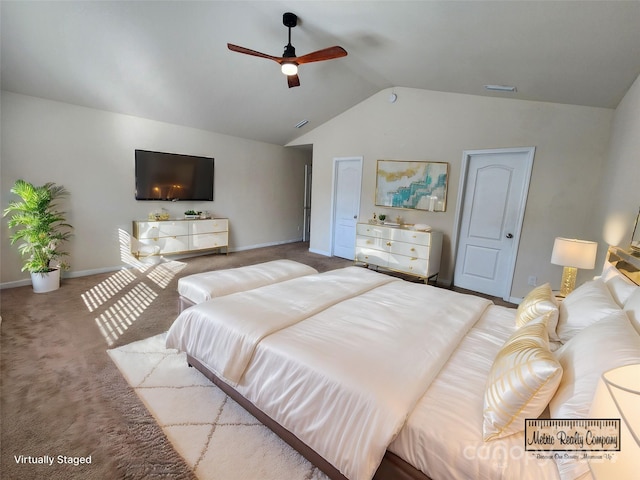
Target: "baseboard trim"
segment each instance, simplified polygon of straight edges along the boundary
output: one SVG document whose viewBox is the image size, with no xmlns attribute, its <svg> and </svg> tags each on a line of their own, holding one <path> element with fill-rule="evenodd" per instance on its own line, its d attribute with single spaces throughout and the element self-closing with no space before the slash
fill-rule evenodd
<svg viewBox="0 0 640 480">
<path fill-rule="evenodd" d="M 315 248 L 309 248 L 309 252 L 312 253 L 319 254 L 325 256 L 330 257 L 332 256 L 331 253 L 323 250 L 313 249 Z"/>
</svg>

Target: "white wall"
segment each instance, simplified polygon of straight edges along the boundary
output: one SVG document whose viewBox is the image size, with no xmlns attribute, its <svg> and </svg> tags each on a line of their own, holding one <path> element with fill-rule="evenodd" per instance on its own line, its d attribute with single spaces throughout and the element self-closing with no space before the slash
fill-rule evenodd
<svg viewBox="0 0 640 480">
<path fill-rule="evenodd" d="M 622 246 L 626 248 L 630 245 L 633 225 L 640 206 L 640 75 L 629 90 L 616 109 L 612 124 L 610 146 L 607 165 L 603 173 L 602 190 L 597 194 L 600 200 L 596 224 L 601 228 L 601 239 L 609 244 Z M 604 259 L 605 252 L 603 248 L 599 253 L 599 265 Z"/>
<path fill-rule="evenodd" d="M 527 282 L 529 276 L 536 276 L 539 284 L 548 281 L 558 290 L 563 268 L 549 264 L 554 237 L 559 236 L 600 240 L 600 228 L 592 222 L 593 207 L 597 204 L 607 151 L 610 126 L 614 110 L 456 94 L 405 88 L 393 88 L 398 97 L 396 104 L 388 102 L 390 90 L 382 91 L 296 140 L 292 145 L 312 144 L 314 165 L 313 194 L 313 211 L 310 248 L 316 252 L 331 252 L 331 241 L 329 233 L 333 158 L 343 156 L 364 156 L 364 160 L 360 216 L 365 221 L 373 212 L 386 213 L 391 219 L 400 214 L 407 223 L 426 223 L 445 233 L 440 281 L 451 282 L 454 254 L 451 243 L 463 150 L 535 146 L 536 150 L 527 206 L 511 295 L 516 298 L 524 296 L 530 289 Z M 450 170 L 446 213 L 436 213 L 374 207 L 376 164 L 377 159 L 448 161 Z M 594 272 L 580 272 L 592 276 Z"/>
<path fill-rule="evenodd" d="M 9 190 L 17 178 L 21 178 L 38 185 L 51 181 L 65 186 L 72 194 L 63 206 L 68 213 L 68 220 L 75 228 L 74 237 L 69 244 L 71 275 L 110 270 L 122 265 L 118 232 L 120 228 L 130 233 L 132 219 L 146 219 L 149 212 L 164 207 L 174 216 L 181 216 L 186 209 L 207 210 L 230 220 L 230 247 L 235 250 L 299 240 L 302 235 L 304 164 L 311 161 L 309 152 L 215 133 L 15 94 L 3 91 L 1 101 L 1 202 L 3 211 L 10 200 L 18 200 Z M 144 202 L 134 200 L 134 152 L 136 148 L 215 157 L 214 202 Z M 6 284 L 28 278 L 28 274 L 20 272 L 22 263 L 16 248 L 9 245 L 6 221 L 1 221 L 2 284 Z"/>
</svg>

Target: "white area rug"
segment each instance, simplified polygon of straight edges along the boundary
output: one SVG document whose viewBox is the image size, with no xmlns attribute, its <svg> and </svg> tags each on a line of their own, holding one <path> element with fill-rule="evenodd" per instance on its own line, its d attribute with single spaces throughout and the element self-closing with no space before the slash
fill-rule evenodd
<svg viewBox="0 0 640 480">
<path fill-rule="evenodd" d="M 326 480 L 326 476 L 230 398 L 194 368 L 188 367 L 185 354 L 165 347 L 165 333 L 157 336 L 107 351 L 111 358 L 161 427 L 176 450 L 200 480 Z"/>
</svg>

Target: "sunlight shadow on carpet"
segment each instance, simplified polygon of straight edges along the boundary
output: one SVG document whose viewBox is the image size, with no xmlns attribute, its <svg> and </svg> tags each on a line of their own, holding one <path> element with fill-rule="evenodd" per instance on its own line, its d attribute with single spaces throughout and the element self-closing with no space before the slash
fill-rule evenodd
<svg viewBox="0 0 640 480">
<path fill-rule="evenodd" d="M 95 319 L 97 325 L 108 346 L 112 346 L 115 342 L 142 314 L 158 296 L 157 292 L 144 281 L 148 280 L 161 289 L 165 289 L 179 272 L 186 267 L 186 263 L 175 261 L 167 260 L 162 257 L 155 257 L 152 263 L 145 263 L 134 257 L 131 253 L 129 234 L 120 229 L 119 236 L 121 259 L 134 268 L 120 270 L 81 295 L 88 310 L 92 312 L 103 309 Z M 116 296 L 121 296 L 115 303 L 109 304 Z M 124 289 L 131 289 L 123 295 L 122 295 Z"/>
</svg>

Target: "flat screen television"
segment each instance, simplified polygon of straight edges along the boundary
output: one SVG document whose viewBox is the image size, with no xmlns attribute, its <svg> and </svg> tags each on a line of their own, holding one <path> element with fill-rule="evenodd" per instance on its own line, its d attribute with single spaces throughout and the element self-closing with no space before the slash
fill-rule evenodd
<svg viewBox="0 0 640 480">
<path fill-rule="evenodd" d="M 185 201 L 213 201 L 214 179 L 214 158 L 140 150 L 135 150 L 135 200 Z"/>
</svg>

